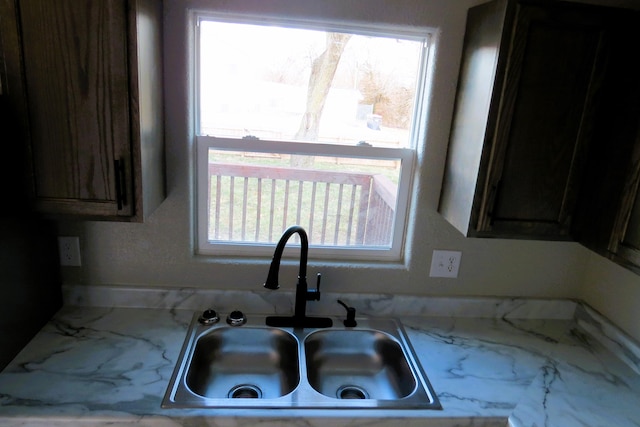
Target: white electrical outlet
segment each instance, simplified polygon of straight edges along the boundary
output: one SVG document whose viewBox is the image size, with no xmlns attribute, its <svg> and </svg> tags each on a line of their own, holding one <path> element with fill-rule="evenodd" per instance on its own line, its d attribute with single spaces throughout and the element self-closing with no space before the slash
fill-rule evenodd
<svg viewBox="0 0 640 427">
<path fill-rule="evenodd" d="M 457 278 L 459 270 L 462 252 L 458 251 L 434 250 L 433 253 L 430 273 L 430 277 L 436 277 Z"/>
<path fill-rule="evenodd" d="M 81 266 L 80 248 L 79 239 L 78 237 L 58 237 L 58 241 L 60 261 L 60 266 Z"/>
</svg>

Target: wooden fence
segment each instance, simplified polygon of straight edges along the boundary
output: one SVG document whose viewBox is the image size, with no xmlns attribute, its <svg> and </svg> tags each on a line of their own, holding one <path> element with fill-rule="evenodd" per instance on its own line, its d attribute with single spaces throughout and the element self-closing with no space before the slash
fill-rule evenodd
<svg viewBox="0 0 640 427">
<path fill-rule="evenodd" d="M 310 244 L 341 246 L 389 246 L 391 242 L 396 201 L 397 186 L 385 176 L 351 172 L 311 170 L 298 168 L 209 163 L 209 192 L 210 224 L 209 235 L 215 240 L 229 240 L 247 242 L 275 242 L 289 225 L 300 224 L 307 230 Z"/>
</svg>

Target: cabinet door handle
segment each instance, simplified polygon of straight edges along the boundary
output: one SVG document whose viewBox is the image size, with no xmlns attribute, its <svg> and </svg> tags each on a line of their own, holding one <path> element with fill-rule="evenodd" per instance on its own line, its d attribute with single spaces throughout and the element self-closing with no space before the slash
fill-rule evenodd
<svg viewBox="0 0 640 427">
<path fill-rule="evenodd" d="M 127 204 L 127 195 L 126 193 L 124 159 L 116 159 L 114 161 L 115 175 L 116 195 L 117 209 L 120 210 Z"/>
</svg>

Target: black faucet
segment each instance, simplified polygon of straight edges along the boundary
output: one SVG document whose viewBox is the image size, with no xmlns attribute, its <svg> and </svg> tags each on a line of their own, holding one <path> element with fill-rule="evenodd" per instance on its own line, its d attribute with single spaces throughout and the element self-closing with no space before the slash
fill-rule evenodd
<svg viewBox="0 0 640 427">
<path fill-rule="evenodd" d="M 306 317 L 306 301 L 320 300 L 320 274 L 317 275 L 317 285 L 316 289 L 307 289 L 306 273 L 307 267 L 308 243 L 307 235 L 304 229 L 297 225 L 290 227 L 284 232 L 276 246 L 266 281 L 263 287 L 273 290 L 279 289 L 278 277 L 281 258 L 286 244 L 289 238 L 294 234 L 299 234 L 301 243 L 300 262 L 298 277 L 296 288 L 294 316 L 267 316 L 266 321 L 267 326 L 286 327 L 317 328 L 332 327 L 332 321 L 330 318 L 316 317 Z"/>
</svg>

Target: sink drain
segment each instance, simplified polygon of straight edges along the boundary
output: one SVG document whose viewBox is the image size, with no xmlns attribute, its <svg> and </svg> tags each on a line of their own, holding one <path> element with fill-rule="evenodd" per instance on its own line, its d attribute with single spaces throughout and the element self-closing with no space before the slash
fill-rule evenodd
<svg viewBox="0 0 640 427">
<path fill-rule="evenodd" d="M 257 387 L 252 385 L 242 384 L 244 385 L 239 385 L 232 388 L 228 393 L 228 397 L 233 399 L 246 398 L 261 398 L 262 394 L 261 390 Z"/>
<path fill-rule="evenodd" d="M 368 393 L 360 387 L 351 385 L 346 385 L 341 387 L 337 391 L 337 397 L 340 399 L 368 399 L 369 397 Z"/>
</svg>

